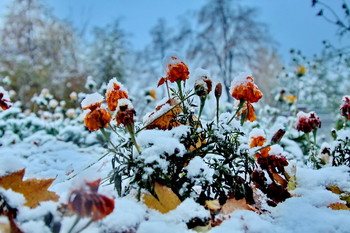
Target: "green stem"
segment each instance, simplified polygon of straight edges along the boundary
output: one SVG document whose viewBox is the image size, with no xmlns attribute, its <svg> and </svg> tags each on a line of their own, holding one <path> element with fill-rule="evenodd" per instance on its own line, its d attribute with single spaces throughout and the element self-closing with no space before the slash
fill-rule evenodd
<svg viewBox="0 0 350 233">
<path fill-rule="evenodd" d="M 131 137 L 131 139 L 137 150 L 139 154 L 141 154 L 141 150 L 137 143 L 135 136 L 134 125 L 132 124 L 128 124 L 126 127 L 126 129 L 130 135 Z"/>
<path fill-rule="evenodd" d="M 200 105 L 200 109 L 198 118 L 198 122 L 200 120 L 202 113 L 203 110 L 205 105 L 206 100 L 206 96 L 202 96 L 201 98 L 200 96 L 200 103 L 201 101 Z"/>
<path fill-rule="evenodd" d="M 116 135 L 120 137 L 123 141 L 126 141 L 126 139 L 118 133 L 114 127 L 111 127 L 113 126 L 109 124 L 109 126 Z"/>
<path fill-rule="evenodd" d="M 80 220 L 81 218 L 78 216 L 76 216 L 76 218 L 73 224 L 68 232 L 69 233 L 73 232 L 72 231 Z"/>
<path fill-rule="evenodd" d="M 238 108 L 233 116 L 227 123 L 228 124 L 230 124 L 234 118 L 235 118 L 238 113 L 242 108 L 245 102 L 245 100 L 240 100 L 240 102 Z"/>
<path fill-rule="evenodd" d="M 216 98 L 216 107 L 217 108 L 216 111 L 217 109 L 216 114 L 217 125 L 219 125 L 219 98 Z"/>
<path fill-rule="evenodd" d="M 108 135 L 103 127 L 99 129 L 101 130 L 101 132 L 106 139 L 112 146 L 113 148 L 117 150 L 116 146 L 113 144 Z"/>
<path fill-rule="evenodd" d="M 79 233 L 86 229 L 93 221 L 91 218 L 90 220 L 86 225 L 79 229 L 76 233 Z"/>
<path fill-rule="evenodd" d="M 181 101 L 183 110 L 185 114 L 187 114 L 187 110 L 185 109 L 185 105 L 184 103 L 185 99 L 183 93 L 181 84 L 182 80 L 177 80 L 176 82 L 178 86 L 180 101 Z"/>
</svg>

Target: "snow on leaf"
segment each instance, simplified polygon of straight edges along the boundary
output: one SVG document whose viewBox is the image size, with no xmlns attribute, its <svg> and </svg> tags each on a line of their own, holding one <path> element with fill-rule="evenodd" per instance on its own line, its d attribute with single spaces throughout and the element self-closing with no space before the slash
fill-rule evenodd
<svg viewBox="0 0 350 233">
<path fill-rule="evenodd" d="M 157 210 L 164 214 L 176 208 L 181 202 L 177 195 L 168 187 L 167 187 L 156 182 L 154 186 L 154 189 L 157 196 L 157 198 L 156 198 L 152 195 L 148 193 L 144 194 L 142 198 L 147 207 Z"/>
<path fill-rule="evenodd" d="M 31 208 L 34 208 L 38 206 L 39 202 L 46 201 L 58 201 L 59 197 L 56 193 L 47 190 L 55 179 L 39 179 L 41 180 L 33 179 L 28 179 L 23 182 L 23 178 L 25 173 L 25 169 L 20 170 L 4 176 L 0 177 L 0 187 L 3 187 L 5 189 L 11 189 L 15 192 L 21 193 L 25 197 L 26 201 L 25 205 Z"/>
<path fill-rule="evenodd" d="M 222 206 L 221 211 L 222 214 L 227 215 L 237 210 L 247 210 L 259 213 L 259 211 L 247 203 L 245 198 L 243 198 L 239 200 L 233 199 L 235 198 L 231 198 L 227 200 L 226 203 Z"/>
</svg>

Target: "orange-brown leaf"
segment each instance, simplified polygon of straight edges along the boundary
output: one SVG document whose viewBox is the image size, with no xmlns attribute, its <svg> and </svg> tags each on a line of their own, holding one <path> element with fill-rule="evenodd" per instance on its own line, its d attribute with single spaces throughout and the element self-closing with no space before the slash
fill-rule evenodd
<svg viewBox="0 0 350 233">
<path fill-rule="evenodd" d="M 257 213 L 259 213 L 259 211 L 250 205 L 246 202 L 245 198 L 238 200 L 231 198 L 232 199 L 228 199 L 221 209 L 221 213 L 225 215 L 229 214 L 237 210 L 246 210 L 253 211 Z"/>
<path fill-rule="evenodd" d="M 347 210 L 349 211 L 350 209 L 346 204 L 337 202 L 338 203 L 333 203 L 329 205 L 328 204 L 328 208 L 330 208 L 334 210 Z"/>
<path fill-rule="evenodd" d="M 162 77 L 159 81 L 157 87 L 158 87 L 164 84 L 166 80 L 166 78 Z"/>
<path fill-rule="evenodd" d="M 59 197 L 56 193 L 47 190 L 55 179 L 43 179 L 39 180 L 35 179 L 30 179 L 23 181 L 24 174 L 26 169 L 21 170 L 17 171 L 8 175 L 0 177 L 0 187 L 3 187 L 5 189 L 11 189 L 15 192 L 21 193 L 25 197 L 26 201 L 25 205 L 31 208 L 36 208 L 39 204 L 39 202 L 46 201 L 58 201 Z"/>
<path fill-rule="evenodd" d="M 156 182 L 154 186 L 154 189 L 157 196 L 157 198 L 156 198 L 150 194 L 144 194 L 142 198 L 144 203 L 150 208 L 160 211 L 162 213 L 166 213 L 176 208 L 181 202 L 177 195 L 168 187 L 167 187 Z"/>
</svg>

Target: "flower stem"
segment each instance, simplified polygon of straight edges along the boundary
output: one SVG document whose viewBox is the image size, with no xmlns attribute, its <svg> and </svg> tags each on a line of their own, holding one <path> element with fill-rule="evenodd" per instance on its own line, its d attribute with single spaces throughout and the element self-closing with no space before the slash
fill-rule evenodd
<svg viewBox="0 0 350 233">
<path fill-rule="evenodd" d="M 113 143 L 112 142 L 110 138 L 103 127 L 99 129 L 101 130 L 101 132 L 106 139 L 112 146 L 114 149 L 117 149 Z"/>
<path fill-rule="evenodd" d="M 130 135 L 131 137 L 131 139 L 137 150 L 139 154 L 141 154 L 141 150 L 137 143 L 135 135 L 134 126 L 133 124 L 128 124 L 127 126 L 126 124 L 126 129 Z"/>
<path fill-rule="evenodd" d="M 115 128 L 114 129 L 110 123 L 109 126 L 116 135 L 120 137 L 123 141 L 126 141 L 126 139 L 117 132 Z"/>
<path fill-rule="evenodd" d="M 206 100 L 206 96 L 202 96 L 201 98 L 200 96 L 200 100 L 201 104 L 200 102 L 200 108 L 198 117 L 198 121 L 199 121 L 202 114 L 202 112 L 204 108 Z"/>
<path fill-rule="evenodd" d="M 216 115 L 217 125 L 219 125 L 219 98 L 216 98 Z"/>
<path fill-rule="evenodd" d="M 230 124 L 234 118 L 235 118 L 238 113 L 242 108 L 245 102 L 245 100 L 240 100 L 240 102 L 238 108 L 233 116 L 227 123 L 228 124 Z"/>
<path fill-rule="evenodd" d="M 187 114 L 187 110 L 185 109 L 185 105 L 184 103 L 185 99 L 183 93 L 181 83 L 182 80 L 177 80 L 176 82 L 178 86 L 179 94 L 180 99 L 184 113 Z"/>
<path fill-rule="evenodd" d="M 68 232 L 69 233 L 73 232 L 72 231 L 80 220 L 81 218 L 78 216 L 76 216 L 76 218 L 73 224 Z"/>
<path fill-rule="evenodd" d="M 87 221 L 87 224 L 78 230 L 76 233 L 79 233 L 86 229 L 93 221 L 91 218 L 88 223 Z"/>
</svg>

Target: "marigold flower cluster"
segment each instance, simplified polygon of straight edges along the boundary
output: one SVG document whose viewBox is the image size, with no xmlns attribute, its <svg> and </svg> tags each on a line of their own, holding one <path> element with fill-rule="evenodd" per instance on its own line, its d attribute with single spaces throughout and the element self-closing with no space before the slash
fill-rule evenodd
<svg viewBox="0 0 350 233">
<path fill-rule="evenodd" d="M 124 89 L 123 85 L 118 82 L 116 78 L 112 78 L 109 82 L 107 86 L 106 96 L 106 100 L 108 108 L 111 112 L 116 111 L 116 117 L 117 125 L 123 124 L 125 127 L 129 124 L 134 124 L 134 119 L 135 111 L 133 108 L 131 103 L 128 99 L 128 92 Z M 91 111 L 86 114 L 84 121 L 87 128 L 91 131 L 95 131 L 107 127 L 111 120 L 112 116 L 110 112 L 102 106 L 104 99 L 99 93 L 95 93 L 86 96 L 86 97 L 82 102 L 82 109 L 84 110 L 88 109 Z"/>
<path fill-rule="evenodd" d="M 318 116 L 313 112 L 308 113 L 308 114 L 302 111 L 301 111 L 297 114 L 296 129 L 299 131 L 301 131 L 307 134 L 314 130 L 321 127 L 321 122 Z"/>
<path fill-rule="evenodd" d="M 167 71 L 165 79 L 164 77 L 159 80 L 158 85 L 159 86 L 163 84 L 167 81 L 169 81 L 172 83 L 179 81 L 186 81 L 189 77 L 190 72 L 189 71 L 188 66 L 182 61 L 178 58 L 174 56 L 173 55 L 170 59 L 170 60 L 167 65 Z"/>
</svg>

